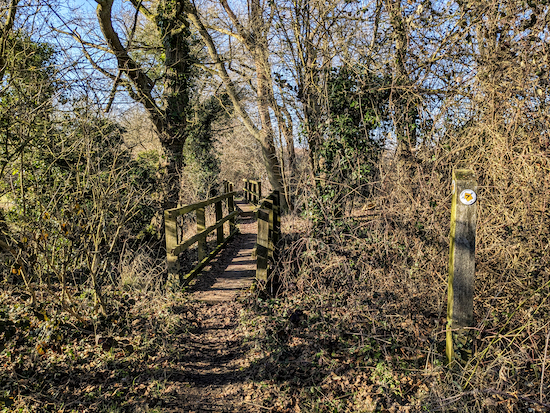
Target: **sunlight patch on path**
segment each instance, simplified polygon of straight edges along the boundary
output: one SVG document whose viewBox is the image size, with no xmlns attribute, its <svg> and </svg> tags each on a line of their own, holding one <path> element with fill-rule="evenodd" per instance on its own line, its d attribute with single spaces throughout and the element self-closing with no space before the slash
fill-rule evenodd
<svg viewBox="0 0 550 413">
<path fill-rule="evenodd" d="M 242 201 L 237 201 L 236 205 L 243 211 L 238 224 L 240 232 L 236 237 L 204 271 L 190 289 L 193 299 L 213 304 L 235 300 L 241 292 L 251 286 L 255 276 L 256 266 L 256 261 L 253 254 L 256 242 L 257 226 L 254 216 L 252 206 Z"/>
</svg>

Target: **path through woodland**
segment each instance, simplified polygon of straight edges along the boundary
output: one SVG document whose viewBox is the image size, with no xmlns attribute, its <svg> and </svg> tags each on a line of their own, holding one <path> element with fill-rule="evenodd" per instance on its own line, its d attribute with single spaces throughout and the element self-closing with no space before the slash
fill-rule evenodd
<svg viewBox="0 0 550 413">
<path fill-rule="evenodd" d="M 242 308 L 239 298 L 252 284 L 255 274 L 255 261 L 253 254 L 256 238 L 257 225 L 250 206 L 243 202 L 237 202 L 238 207 L 243 210 L 239 224 L 240 233 L 203 272 L 189 290 L 190 301 L 185 308 L 187 320 L 191 328 L 177 344 L 179 348 L 170 354 L 177 355 L 175 360 L 165 360 L 170 367 L 167 371 L 166 390 L 164 394 L 169 396 L 162 401 L 163 411 L 194 412 L 254 412 L 266 409 L 247 395 L 247 387 L 252 377 L 246 357 L 248 347 L 243 342 L 243 334 L 238 327 Z"/>
</svg>

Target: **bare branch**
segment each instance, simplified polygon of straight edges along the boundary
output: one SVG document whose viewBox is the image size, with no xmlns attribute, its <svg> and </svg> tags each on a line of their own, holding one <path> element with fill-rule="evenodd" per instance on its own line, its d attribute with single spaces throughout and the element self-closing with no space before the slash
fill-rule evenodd
<svg viewBox="0 0 550 413">
<path fill-rule="evenodd" d="M 68 29 L 71 31 L 65 31 L 58 28 L 52 27 L 50 28 L 58 33 L 66 35 L 71 37 L 78 41 L 82 46 L 87 46 L 109 54 L 115 54 L 109 48 L 93 43 L 83 40 L 79 34 L 75 31 Z"/>
<path fill-rule="evenodd" d="M 188 3 L 186 12 L 189 19 L 197 29 L 200 35 L 206 44 L 210 57 L 214 63 L 225 86 L 228 94 L 235 110 L 249 132 L 261 143 L 260 132 L 254 124 L 248 114 L 244 109 L 238 98 L 233 82 L 229 76 L 223 62 L 222 62 L 212 39 L 206 28 L 198 16 L 198 12 L 192 3 Z"/>
<path fill-rule="evenodd" d="M 222 34 L 225 34 L 234 38 L 238 41 L 242 43 L 245 41 L 243 37 L 239 34 L 237 34 L 231 31 L 220 27 L 209 25 L 205 25 L 206 28 L 209 29 L 216 31 Z"/>
<path fill-rule="evenodd" d="M 122 44 L 118 35 L 112 25 L 112 18 L 111 14 L 112 10 L 113 0 L 98 0 L 97 14 L 100 27 L 109 47 L 117 59 L 119 70 L 126 74 L 134 85 L 137 101 L 142 103 L 152 116 L 155 123 L 160 122 L 163 114 L 152 96 L 152 90 L 154 83 L 129 55 L 127 50 Z"/>
<path fill-rule="evenodd" d="M 220 0 L 220 2 L 227 13 L 231 21 L 237 30 L 243 41 L 247 43 L 251 41 L 250 35 L 251 34 L 247 33 L 244 27 L 240 22 L 235 14 L 228 4 L 227 0 Z"/>
<path fill-rule="evenodd" d="M 150 11 L 142 4 L 142 0 L 130 0 L 130 1 L 137 11 L 141 12 L 148 20 L 153 21 L 154 21 L 154 14 Z"/>
<path fill-rule="evenodd" d="M 16 13 L 16 7 L 19 0 L 11 0 L 6 21 L 1 27 L 0 42 L 0 81 L 2 80 L 5 67 L 5 50 L 7 41 L 10 33 L 13 27 L 14 22 Z"/>
</svg>

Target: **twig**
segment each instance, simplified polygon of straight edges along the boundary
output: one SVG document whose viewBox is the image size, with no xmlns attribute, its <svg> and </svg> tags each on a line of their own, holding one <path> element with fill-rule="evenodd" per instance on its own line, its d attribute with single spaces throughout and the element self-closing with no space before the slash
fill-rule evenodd
<svg viewBox="0 0 550 413">
<path fill-rule="evenodd" d="M 261 409 L 267 410 L 268 411 L 272 411 L 273 408 L 270 408 L 263 406 L 252 403 L 247 402 L 243 402 L 244 404 L 260 408 Z"/>
<path fill-rule="evenodd" d="M 532 399 L 526 397 L 508 393 L 500 391 L 493 389 L 485 389 L 480 391 L 480 392 L 485 393 L 498 395 L 510 398 L 521 400 L 528 403 L 537 404 L 543 406 L 547 408 L 550 408 L 550 404 L 545 403 Z"/>
<path fill-rule="evenodd" d="M 545 342 L 544 357 L 542 367 L 541 375 L 540 392 L 540 401 L 542 404 L 543 398 L 543 391 L 544 379 L 546 363 L 547 358 L 547 354 L 550 336 L 550 326 L 548 329 Z"/>
<path fill-rule="evenodd" d="M 544 403 L 537 400 L 528 398 L 523 396 L 520 396 L 516 394 L 512 394 L 505 392 L 493 389 L 483 389 L 481 390 L 475 390 L 464 392 L 448 398 L 442 399 L 441 398 L 441 402 L 450 402 L 452 403 L 457 401 L 464 396 L 482 394 L 482 393 L 489 394 L 497 395 L 513 399 L 520 400 L 524 402 L 539 405 L 550 409 L 550 404 Z"/>
</svg>

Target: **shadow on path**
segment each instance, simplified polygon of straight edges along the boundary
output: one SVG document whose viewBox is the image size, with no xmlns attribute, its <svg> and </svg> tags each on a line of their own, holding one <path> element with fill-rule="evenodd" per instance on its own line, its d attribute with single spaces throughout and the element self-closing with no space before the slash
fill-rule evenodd
<svg viewBox="0 0 550 413">
<path fill-rule="evenodd" d="M 236 201 L 237 207 L 244 211 L 239 218 L 238 225 L 240 232 L 198 277 L 196 281 L 191 285 L 189 291 L 196 300 L 212 303 L 231 301 L 237 297 L 240 291 L 250 287 L 254 279 L 256 267 L 256 261 L 253 253 L 257 236 L 257 224 L 250 205 L 242 201 Z"/>
</svg>

